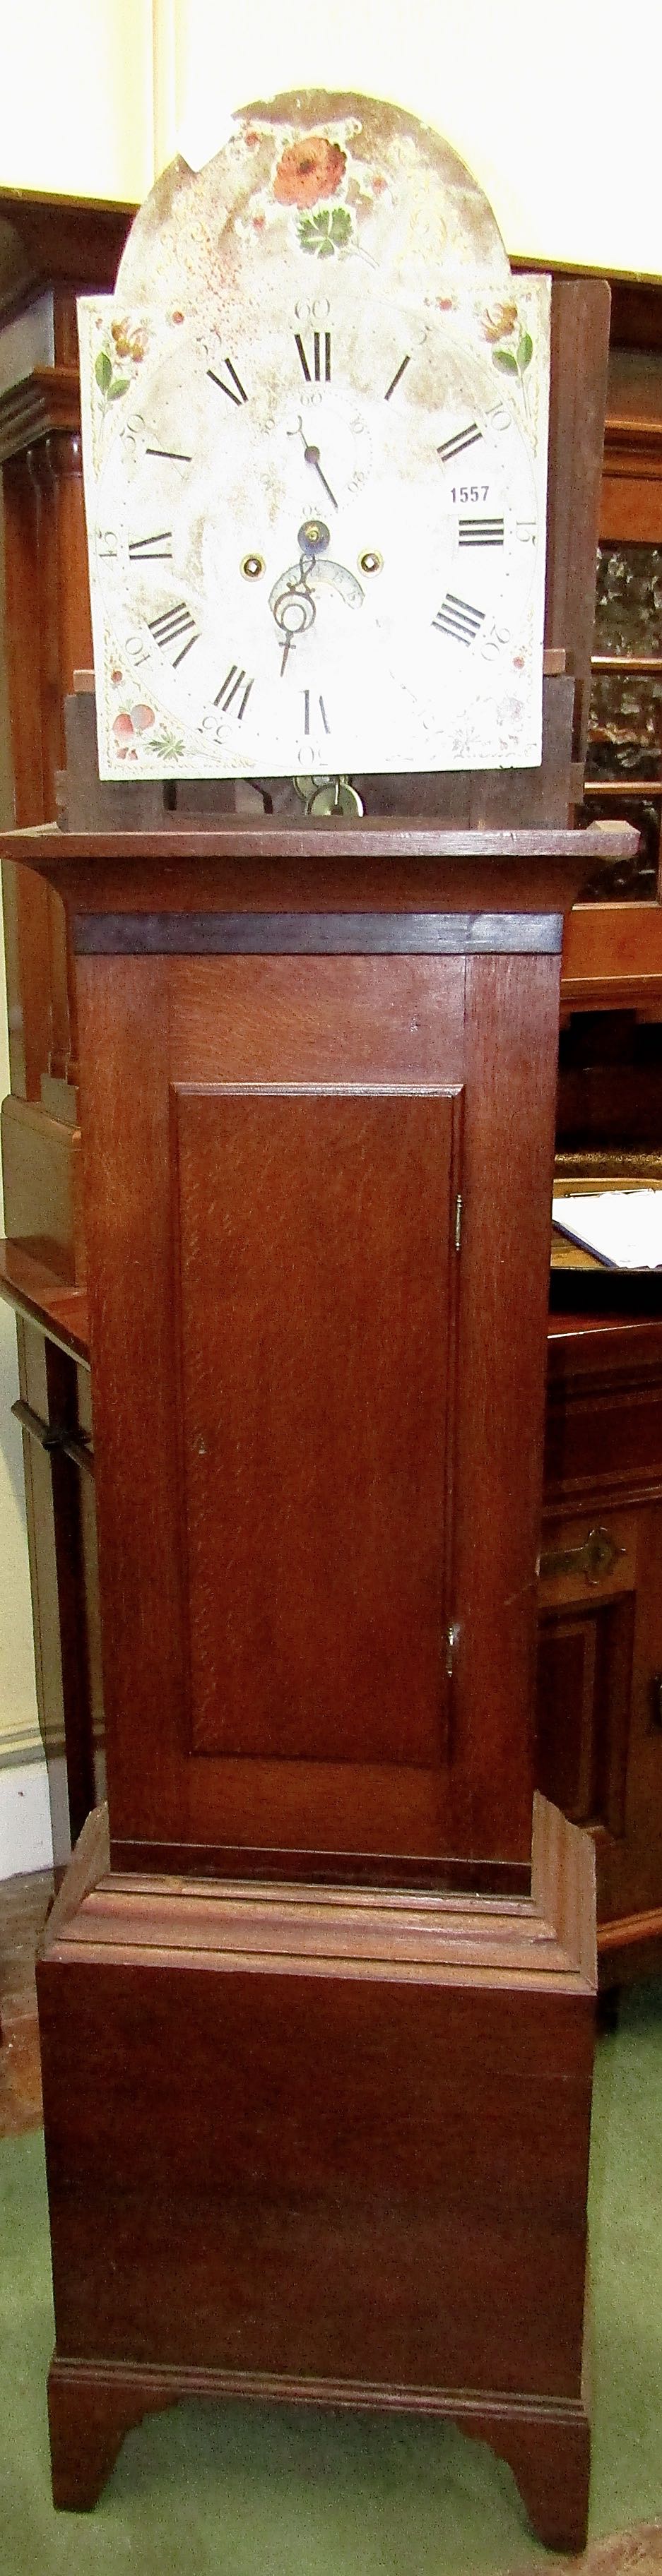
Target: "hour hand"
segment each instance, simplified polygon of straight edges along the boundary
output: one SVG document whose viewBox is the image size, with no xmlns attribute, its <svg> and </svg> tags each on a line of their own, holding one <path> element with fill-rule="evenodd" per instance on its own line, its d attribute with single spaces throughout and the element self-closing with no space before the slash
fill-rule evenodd
<svg viewBox="0 0 662 2576">
<path fill-rule="evenodd" d="M 336 497 L 321 466 L 320 457 L 320 451 L 317 446 L 306 443 L 304 447 L 304 458 L 306 463 L 312 465 L 333 507 L 337 509 L 338 505 Z"/>
</svg>

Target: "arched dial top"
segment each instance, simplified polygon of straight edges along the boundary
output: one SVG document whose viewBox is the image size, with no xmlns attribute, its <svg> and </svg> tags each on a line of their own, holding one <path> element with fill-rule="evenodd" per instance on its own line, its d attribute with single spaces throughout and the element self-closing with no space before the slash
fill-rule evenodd
<svg viewBox="0 0 662 2576">
<path fill-rule="evenodd" d="M 274 123 L 270 173 L 264 178 L 268 111 L 211 165 L 223 165 L 223 236 L 233 252 L 213 289 L 183 259 L 182 301 L 128 308 L 119 296 L 80 304 L 85 463 L 101 774 L 224 776 L 536 765 L 540 759 L 550 281 L 495 276 L 457 261 L 457 189 L 443 240 L 439 176 L 399 133 L 400 164 L 394 175 L 392 135 L 383 168 L 354 168 L 352 118 L 345 113 L 308 137 Z M 144 237 L 160 270 L 153 210 Z M 196 241 L 189 172 L 186 237 Z M 259 156 L 260 185 L 246 191 L 253 154 Z M 232 176 L 234 217 L 226 209 Z"/>
</svg>

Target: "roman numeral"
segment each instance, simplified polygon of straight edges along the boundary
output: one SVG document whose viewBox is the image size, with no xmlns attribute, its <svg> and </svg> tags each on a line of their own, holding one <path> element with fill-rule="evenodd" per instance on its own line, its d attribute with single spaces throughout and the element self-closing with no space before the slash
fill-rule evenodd
<svg viewBox="0 0 662 2576">
<path fill-rule="evenodd" d="M 322 332 L 316 329 L 313 333 L 312 358 L 312 372 L 301 332 L 295 332 L 295 342 L 304 376 L 307 383 L 324 381 L 328 383 L 331 379 L 331 334 L 329 330 Z"/>
<path fill-rule="evenodd" d="M 184 636 L 188 638 L 173 659 L 173 668 L 177 668 L 199 637 L 195 622 L 185 603 L 180 603 L 160 613 L 155 619 L 146 621 L 159 646 L 164 649 Z"/>
<path fill-rule="evenodd" d="M 131 562 L 139 562 L 143 560 L 159 560 L 172 557 L 172 531 L 165 531 L 129 542 L 128 552 Z"/>
<path fill-rule="evenodd" d="M 231 360 L 226 357 L 223 364 L 227 376 L 231 378 L 231 383 L 226 382 L 225 375 L 219 375 L 211 366 L 207 370 L 207 374 L 210 379 L 226 396 L 237 407 L 248 402 L 247 393 Z"/>
<path fill-rule="evenodd" d="M 473 640 L 484 620 L 484 614 L 449 592 L 432 622 L 435 628 L 468 646 Z"/>
<path fill-rule="evenodd" d="M 481 439 L 482 433 L 477 424 L 473 421 L 465 428 L 457 432 L 439 446 L 437 452 L 444 462 L 449 462 Z"/>
<path fill-rule="evenodd" d="M 460 547 L 483 546 L 501 546 L 504 542 L 504 518 L 476 518 L 459 518 L 459 543 Z"/>
<path fill-rule="evenodd" d="M 384 398 L 387 402 L 389 400 L 403 377 L 404 373 L 410 362 L 410 357 L 408 353 L 402 360 L 387 389 Z"/>
<path fill-rule="evenodd" d="M 307 687 L 303 692 L 304 704 L 304 735 L 309 738 L 311 729 L 310 720 L 310 692 Z M 329 735 L 331 728 L 326 712 L 323 698 L 320 693 L 318 702 L 321 719 L 325 734 Z"/>
<path fill-rule="evenodd" d="M 234 664 L 229 668 L 221 688 L 214 699 L 214 706 L 223 708 L 226 714 L 239 694 L 240 702 L 235 711 L 238 721 L 242 721 L 253 685 L 253 678 L 248 679 L 244 669 Z"/>
</svg>

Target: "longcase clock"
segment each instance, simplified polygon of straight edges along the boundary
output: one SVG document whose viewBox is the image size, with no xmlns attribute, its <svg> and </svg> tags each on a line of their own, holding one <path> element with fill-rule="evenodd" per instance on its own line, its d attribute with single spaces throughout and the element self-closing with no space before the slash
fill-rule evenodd
<svg viewBox="0 0 662 2576">
<path fill-rule="evenodd" d="M 572 829 L 588 574 L 600 462 L 600 380 L 608 317 L 599 287 L 549 283 L 513 278 L 483 195 L 442 142 L 380 102 L 305 95 L 244 111 L 224 152 L 196 178 L 176 163 L 136 219 L 111 305 L 85 304 L 86 460 L 101 782 L 81 789 L 85 701 L 70 727 L 69 826 L 12 845 L 65 894 L 76 956 L 110 1813 L 89 1826 L 49 1930 L 39 1990 L 57 2335 L 50 2385 L 54 2496 L 63 2505 L 92 2504 L 129 2423 L 189 2392 L 432 2412 L 486 2438 L 510 2460 L 539 2532 L 578 2547 L 586 2530 L 588 2430 L 582 2367 L 595 1940 L 590 1848 L 533 1794 L 531 1737 L 560 952 L 563 916 L 594 855 L 595 836 Z M 141 828 L 126 828 L 129 780 L 139 781 Z M 121 777 L 122 829 L 108 816 Z"/>
</svg>

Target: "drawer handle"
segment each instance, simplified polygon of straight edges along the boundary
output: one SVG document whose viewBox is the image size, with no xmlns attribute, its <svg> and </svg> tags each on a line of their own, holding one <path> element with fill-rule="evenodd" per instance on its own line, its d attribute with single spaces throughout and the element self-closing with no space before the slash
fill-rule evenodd
<svg viewBox="0 0 662 2576">
<path fill-rule="evenodd" d="M 584 1573 L 588 1585 L 597 1585 L 611 1574 L 618 1560 L 626 1554 L 625 1548 L 616 1544 L 610 1533 L 600 1525 L 590 1530 L 586 1539 L 575 1547 L 553 1550 L 540 1554 L 539 1571 L 541 1579 Z"/>
</svg>

